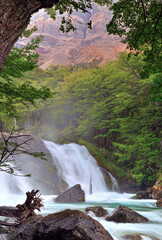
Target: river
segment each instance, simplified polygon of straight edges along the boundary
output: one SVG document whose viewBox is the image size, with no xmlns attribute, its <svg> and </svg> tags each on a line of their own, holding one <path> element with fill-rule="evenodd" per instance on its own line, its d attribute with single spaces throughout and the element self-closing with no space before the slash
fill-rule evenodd
<svg viewBox="0 0 162 240">
<path fill-rule="evenodd" d="M 139 234 L 143 240 L 162 240 L 162 209 L 156 207 L 155 200 L 140 200 L 130 199 L 134 194 L 114 192 L 107 187 L 101 172 L 94 158 L 90 155 L 85 147 L 74 144 L 70 144 L 60 145 L 45 141 L 45 143 L 53 156 L 55 164 L 60 174 L 70 187 L 78 183 L 80 183 L 86 194 L 85 202 L 69 204 L 65 203 L 55 203 L 53 199 L 57 196 L 55 195 L 42 195 L 44 206 L 41 210 L 41 214 L 45 216 L 49 214 L 64 210 L 65 209 L 77 209 L 84 212 L 86 207 L 95 206 L 101 206 L 111 213 L 117 206 L 122 205 L 126 206 L 136 211 L 150 220 L 146 223 L 121 223 L 109 222 L 102 218 L 97 218 L 90 212 L 90 216 L 99 221 L 112 236 L 116 240 L 123 240 L 123 236 L 130 234 L 132 235 Z M 32 187 L 22 178 L 8 176 L 4 173 L 1 173 L 0 178 L 1 183 L 0 188 L 0 206 L 6 205 L 7 206 L 15 206 L 24 202 L 25 200 L 25 193 L 27 189 Z M 22 194 L 15 194 L 16 190 L 19 185 L 19 181 L 21 181 L 22 190 Z M 90 194 L 89 186 L 91 181 L 93 192 Z M 113 177 L 114 181 L 116 181 Z"/>
</svg>

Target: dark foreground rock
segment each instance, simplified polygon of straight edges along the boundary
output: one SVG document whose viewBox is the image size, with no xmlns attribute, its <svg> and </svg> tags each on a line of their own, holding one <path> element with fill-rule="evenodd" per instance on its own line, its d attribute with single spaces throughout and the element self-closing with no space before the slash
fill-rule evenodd
<svg viewBox="0 0 162 240">
<path fill-rule="evenodd" d="M 27 218 L 25 222 L 19 226 L 12 229 L 13 233 L 9 235 L 7 240 L 34 240 L 37 236 L 39 227 L 40 227 L 43 216 L 39 215 L 37 215 Z"/>
<path fill-rule="evenodd" d="M 53 214 L 51 214 L 43 218 L 42 216 L 37 216 L 29 217 L 22 225 L 17 228 L 13 234 L 11 234 L 9 240 L 55 240 L 112 240 L 114 239 L 111 236 L 104 228 L 100 223 L 84 213 L 78 210 L 73 210 L 67 209 L 67 210 Z"/>
<path fill-rule="evenodd" d="M 143 223 L 148 221 L 148 219 L 134 211 L 127 207 L 123 206 L 120 206 L 116 208 L 111 214 L 106 217 L 107 222 L 108 221 L 111 221 L 123 223 Z"/>
<path fill-rule="evenodd" d="M 8 232 L 8 231 L 4 226 L 3 228 L 0 224 L 0 234 L 7 234 Z M 0 239 L 1 239 L 1 238 L 0 237 Z"/>
<path fill-rule="evenodd" d="M 80 184 L 76 184 L 76 185 L 72 187 L 63 193 L 55 199 L 55 202 L 62 203 L 67 202 L 65 203 L 69 202 L 71 203 L 74 202 L 81 202 L 85 201 L 85 194 L 83 190 L 81 188 Z"/>
<path fill-rule="evenodd" d="M 88 207 L 85 209 L 86 213 L 90 212 L 90 211 L 94 213 L 96 217 L 103 217 L 107 215 L 108 215 L 108 211 L 103 208 L 99 206 L 94 206 L 96 207 Z"/>
</svg>

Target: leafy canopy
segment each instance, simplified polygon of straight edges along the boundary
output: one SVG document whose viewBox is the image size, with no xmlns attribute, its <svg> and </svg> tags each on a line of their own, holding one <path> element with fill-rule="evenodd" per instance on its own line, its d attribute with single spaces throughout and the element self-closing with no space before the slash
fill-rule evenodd
<svg viewBox="0 0 162 240">
<path fill-rule="evenodd" d="M 141 77 L 147 77 L 151 74 L 156 73 L 161 71 L 161 65 L 162 61 L 161 50 L 162 28 L 162 5 L 159 0 L 152 1 L 154 0 L 124 0 L 122 1 L 118 1 L 109 8 L 113 11 L 113 17 L 107 25 L 107 30 L 109 34 L 120 35 L 118 36 L 123 37 L 123 42 L 127 44 L 127 48 L 133 52 L 137 54 L 142 53 L 144 54 L 144 59 L 145 65 L 141 73 Z"/>
<path fill-rule="evenodd" d="M 32 41 L 22 48 L 13 47 L 13 49 L 5 61 L 0 76 L 0 111 L 5 113 L 9 116 L 12 117 L 16 115 L 16 104 L 21 103 L 27 106 L 31 104 L 35 105 L 37 99 L 41 99 L 45 100 L 51 97 L 53 94 L 48 87 L 43 86 L 39 88 L 34 87 L 28 83 L 22 83 L 17 79 L 23 76 L 24 72 L 35 69 L 39 56 L 35 51 L 38 47 L 42 37 L 42 35 L 31 40 Z M 25 36 L 29 36 L 33 31 L 25 30 Z"/>
</svg>

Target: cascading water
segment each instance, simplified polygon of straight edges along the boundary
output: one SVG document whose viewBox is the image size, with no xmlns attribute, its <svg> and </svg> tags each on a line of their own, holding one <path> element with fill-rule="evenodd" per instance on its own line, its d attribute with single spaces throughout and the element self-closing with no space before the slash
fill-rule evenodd
<svg viewBox="0 0 162 240">
<path fill-rule="evenodd" d="M 115 176 L 114 178 L 110 172 L 108 172 L 109 175 L 111 179 L 112 183 L 112 190 L 114 191 L 118 191 L 119 189 L 119 188 L 116 178 L 115 180 Z"/>
<path fill-rule="evenodd" d="M 0 175 L 0 193 L 1 195 L 18 194 L 24 193 L 28 191 L 32 188 L 27 179 L 27 178 L 19 176 L 15 176 L 4 172 L 1 172 Z"/>
<path fill-rule="evenodd" d="M 96 160 L 92 157 L 86 148 L 86 147 L 73 143 L 61 145 L 53 143 L 54 142 L 44 141 L 44 143 L 46 147 L 50 152 L 53 157 L 54 164 L 56 165 L 58 172 L 59 175 L 64 179 L 67 184 L 71 187 L 74 185 L 79 183 L 86 194 L 101 192 L 105 192 L 108 191 L 104 178 L 100 169 L 97 164 Z"/>
</svg>

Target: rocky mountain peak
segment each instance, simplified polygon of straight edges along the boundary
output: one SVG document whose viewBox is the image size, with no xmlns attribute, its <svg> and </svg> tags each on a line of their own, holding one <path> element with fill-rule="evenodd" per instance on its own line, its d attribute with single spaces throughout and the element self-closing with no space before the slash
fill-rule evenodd
<svg viewBox="0 0 162 240">
<path fill-rule="evenodd" d="M 67 33 L 63 33 L 59 30 L 62 16 L 58 15 L 56 20 L 54 21 L 44 12 L 42 10 L 32 17 L 30 27 L 36 26 L 39 30 L 31 36 L 34 37 L 40 34 L 44 36 L 43 40 L 40 45 L 38 52 L 41 56 L 39 62 L 39 64 L 42 69 L 46 69 L 51 65 L 85 65 L 92 66 L 97 64 L 102 65 L 106 63 L 107 61 L 117 59 L 119 52 L 125 49 L 125 46 L 121 43 L 121 39 L 116 36 L 108 35 L 106 29 L 106 25 L 110 20 L 112 16 L 111 12 L 109 11 L 107 7 L 101 7 L 94 3 L 93 9 L 88 13 L 84 14 L 79 11 L 73 14 L 72 18 L 75 26 L 77 30 Z M 24 45 L 28 40 L 26 39 L 21 39 L 17 44 Z M 92 23 L 92 30 L 88 29 L 87 24 L 91 19 Z"/>
</svg>

